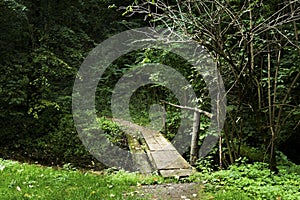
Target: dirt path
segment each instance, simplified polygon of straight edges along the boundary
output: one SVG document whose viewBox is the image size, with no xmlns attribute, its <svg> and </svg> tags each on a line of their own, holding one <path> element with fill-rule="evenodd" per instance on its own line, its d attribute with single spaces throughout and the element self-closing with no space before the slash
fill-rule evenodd
<svg viewBox="0 0 300 200">
<path fill-rule="evenodd" d="M 199 194 L 200 189 L 201 191 L 201 184 L 197 183 L 182 183 L 178 184 L 170 183 L 169 184 L 153 185 L 143 185 L 138 187 L 135 192 L 138 197 L 144 197 L 153 200 L 198 200 L 200 199 Z"/>
</svg>

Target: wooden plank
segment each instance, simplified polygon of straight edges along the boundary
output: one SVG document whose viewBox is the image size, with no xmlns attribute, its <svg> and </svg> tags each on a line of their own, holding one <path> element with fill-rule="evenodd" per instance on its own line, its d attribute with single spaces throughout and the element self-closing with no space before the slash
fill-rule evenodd
<svg viewBox="0 0 300 200">
<path fill-rule="evenodd" d="M 165 169 L 176 169 L 185 168 L 189 168 L 191 167 L 185 159 L 176 151 L 167 151 L 163 150 L 161 151 L 156 151 L 152 152 L 151 150 L 151 155 L 155 163 L 158 170 Z"/>
<path fill-rule="evenodd" d="M 136 136 L 128 134 L 126 134 L 127 139 L 130 151 L 132 152 L 133 162 L 134 168 L 144 174 L 151 174 L 154 170 L 154 169 L 149 159 L 149 158 L 148 154 L 144 151 L 144 149 L 138 140 L 138 139 Z"/>
<path fill-rule="evenodd" d="M 133 154 L 133 158 L 135 163 L 136 169 L 143 174 L 147 174 L 150 175 L 154 170 L 155 172 L 154 168 L 149 160 L 148 155 L 145 153 L 135 153 L 137 154 Z"/>
<path fill-rule="evenodd" d="M 143 131 L 142 134 L 145 139 L 146 142 L 148 146 L 151 151 L 162 150 L 176 150 L 172 144 L 159 133 L 155 133 L 151 131 Z"/>
<path fill-rule="evenodd" d="M 161 176 L 166 177 L 170 177 L 174 176 L 181 177 L 186 177 L 191 175 L 196 172 L 195 171 L 194 169 L 176 169 L 174 170 L 161 170 L 159 171 L 161 175 Z"/>
<path fill-rule="evenodd" d="M 132 135 L 130 138 L 133 137 L 140 142 L 134 142 L 133 146 L 129 149 L 132 149 L 133 155 L 139 167 L 140 171 L 147 171 L 147 174 L 151 170 L 158 170 L 162 176 L 166 177 L 175 176 L 188 176 L 192 174 L 194 170 L 188 162 L 180 155 L 176 149 L 162 134 L 157 131 L 152 130 L 127 121 L 118 119 L 113 120 L 118 123 L 125 128 L 124 130 Z M 135 151 L 141 147 L 139 147 L 141 142 L 145 142 L 147 147 L 143 149 L 143 153 Z M 144 156 L 148 155 L 148 159 Z M 149 168 L 151 165 L 152 169 Z"/>
<path fill-rule="evenodd" d="M 176 150 L 173 145 L 169 144 L 162 144 L 155 142 L 157 141 L 148 140 L 150 139 L 145 139 L 146 142 L 148 146 L 149 150 L 153 151 L 157 151 L 161 150 L 170 151 L 175 150 L 176 152 Z"/>
</svg>

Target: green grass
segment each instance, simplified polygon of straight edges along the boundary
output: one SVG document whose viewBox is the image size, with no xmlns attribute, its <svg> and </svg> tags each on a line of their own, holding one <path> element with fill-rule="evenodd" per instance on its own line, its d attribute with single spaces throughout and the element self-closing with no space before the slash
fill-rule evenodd
<svg viewBox="0 0 300 200">
<path fill-rule="evenodd" d="M 130 186 L 134 186 L 139 183 L 143 183 L 147 184 L 162 178 L 155 176 L 144 177 L 134 173 L 127 173 L 123 171 L 98 175 L 87 172 L 86 173 L 68 168 L 59 170 L 48 167 L 44 167 L 36 165 L 22 164 L 14 161 L 4 160 L 0 160 L 0 194 L 1 200 L 28 199 L 67 200 L 82 199 L 82 200 L 89 199 L 103 199 L 107 200 L 112 199 L 125 199 L 125 194 L 127 199 L 139 199 L 132 194 L 133 188 Z"/>
<path fill-rule="evenodd" d="M 158 175 L 149 176 L 145 176 L 135 173 L 129 173 L 122 171 L 117 171 L 109 170 L 97 174 L 90 172 L 85 172 L 74 169 L 71 165 L 66 165 L 61 169 L 21 163 L 14 161 L 0 159 L 0 200 L 7 200 L 30 199 L 61 200 L 77 199 L 88 200 L 96 199 L 111 200 L 118 200 L 125 199 L 132 200 L 147 199 L 144 197 L 139 199 L 135 194 L 136 189 L 135 186 L 142 184 L 157 184 L 175 182 L 198 182 L 202 183 L 199 189 L 199 197 L 204 200 L 210 199 L 219 200 L 234 200 L 267 199 L 296 200 L 300 199 L 300 181 L 299 166 L 293 164 L 288 167 L 280 166 L 280 173 L 277 175 L 271 173 L 266 164 L 262 163 L 246 164 L 244 163 L 238 166 L 234 165 L 229 168 L 231 169 L 212 172 L 200 172 L 188 178 L 182 179 L 164 179 Z"/>
</svg>

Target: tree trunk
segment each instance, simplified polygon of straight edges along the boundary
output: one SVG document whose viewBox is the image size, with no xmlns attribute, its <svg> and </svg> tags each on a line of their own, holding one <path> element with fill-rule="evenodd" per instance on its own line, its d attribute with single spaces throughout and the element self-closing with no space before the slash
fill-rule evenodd
<svg viewBox="0 0 300 200">
<path fill-rule="evenodd" d="M 199 114 L 196 110 L 194 113 L 193 126 L 193 128 L 191 144 L 190 159 L 190 163 L 192 166 L 195 165 L 196 162 L 198 158 L 199 151 L 199 147 L 198 143 L 199 137 L 198 133 L 200 122 L 200 112 Z"/>
</svg>

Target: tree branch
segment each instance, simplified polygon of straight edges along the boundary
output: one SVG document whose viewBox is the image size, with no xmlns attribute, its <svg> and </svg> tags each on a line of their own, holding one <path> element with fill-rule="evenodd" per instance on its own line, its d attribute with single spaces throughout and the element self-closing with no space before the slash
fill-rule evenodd
<svg viewBox="0 0 300 200">
<path fill-rule="evenodd" d="M 196 108 L 186 106 L 182 106 L 178 105 L 162 100 L 160 101 L 162 102 L 172 106 L 179 108 L 193 111 L 197 112 L 201 114 L 203 114 L 208 117 L 211 118 L 213 117 L 213 114 L 203 110 Z"/>
</svg>

